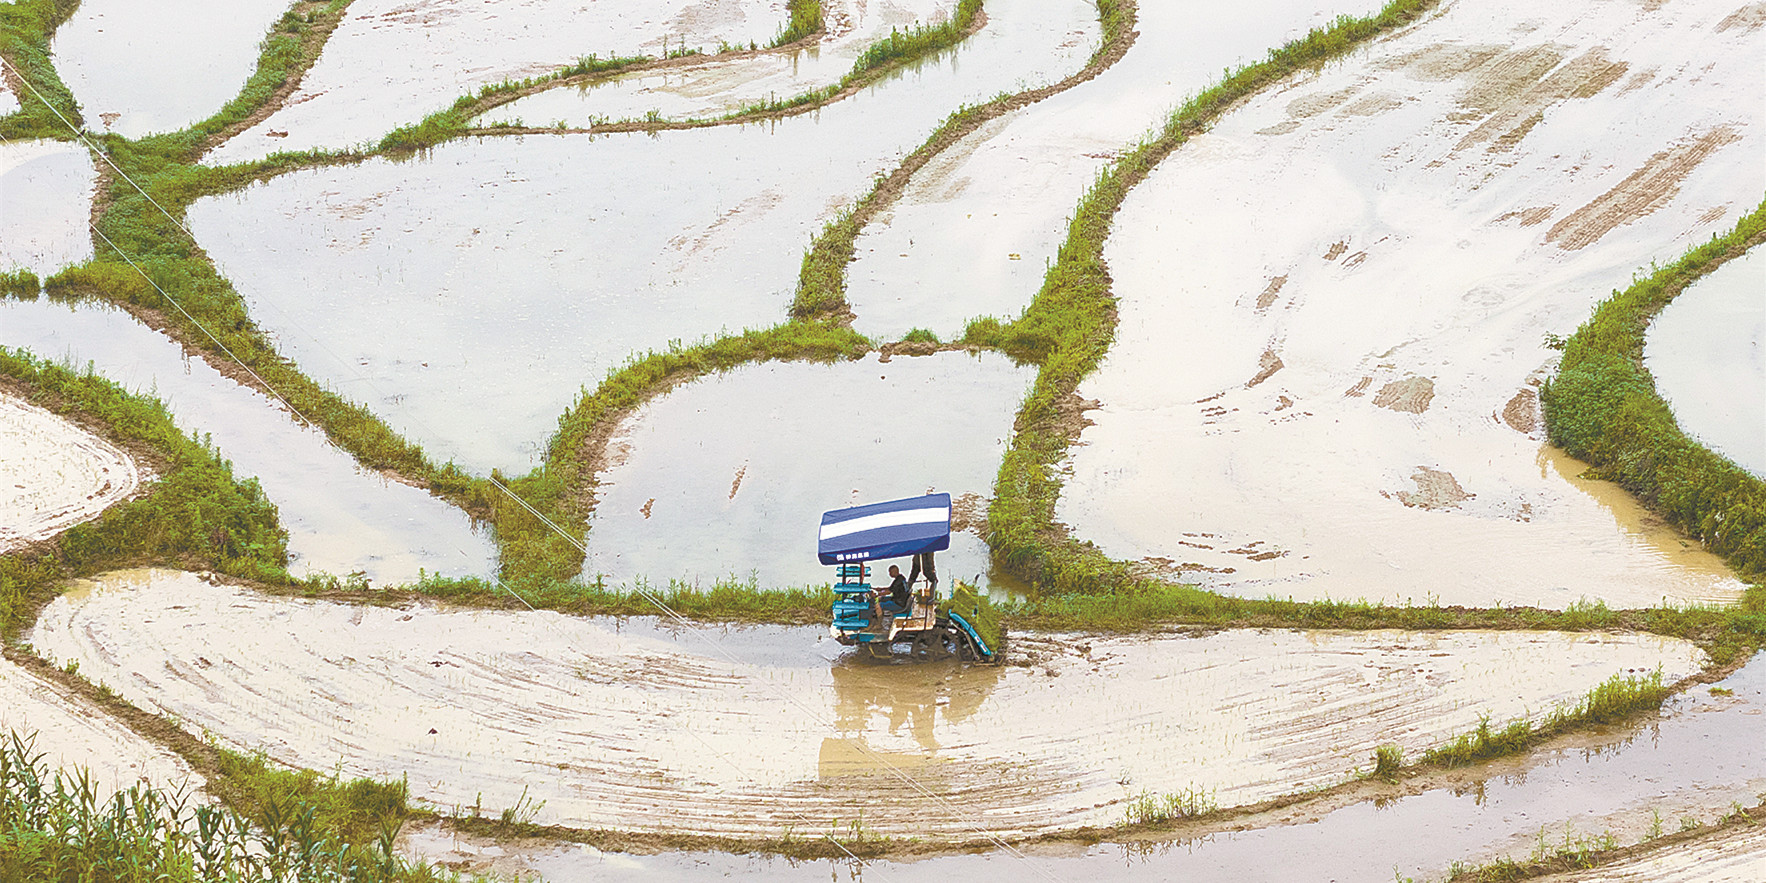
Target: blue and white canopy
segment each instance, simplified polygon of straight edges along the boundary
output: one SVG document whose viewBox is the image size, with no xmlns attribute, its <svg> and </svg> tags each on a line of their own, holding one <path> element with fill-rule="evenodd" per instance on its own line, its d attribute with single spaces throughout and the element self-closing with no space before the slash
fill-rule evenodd
<svg viewBox="0 0 1766 883">
<path fill-rule="evenodd" d="M 947 492 L 824 512 L 822 517 L 818 540 L 819 561 L 826 565 L 882 558 L 905 557 L 923 552 L 947 550 L 949 546 L 951 496 Z"/>
</svg>

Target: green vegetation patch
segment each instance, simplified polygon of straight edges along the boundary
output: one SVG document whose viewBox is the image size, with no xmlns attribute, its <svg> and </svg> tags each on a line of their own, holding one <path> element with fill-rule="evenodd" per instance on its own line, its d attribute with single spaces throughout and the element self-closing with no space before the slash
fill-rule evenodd
<svg viewBox="0 0 1766 883">
<path fill-rule="evenodd" d="M 1499 729 L 1492 729 L 1488 717 L 1482 719 L 1476 729 L 1424 754 L 1423 763 L 1447 767 L 1464 766 L 1502 756 L 1518 754 L 1551 737 L 1590 724 L 1605 724 L 1623 720 L 1640 712 L 1659 709 L 1671 692 L 1659 670 L 1642 676 L 1618 674 L 1594 688 L 1575 705 L 1560 709 L 1538 722 L 1519 719 Z"/>
<path fill-rule="evenodd" d="M 249 883 L 296 880 L 312 883 L 365 883 L 459 879 L 422 865 L 412 865 L 394 854 L 393 842 L 404 811 L 404 787 L 364 781 L 326 785 L 313 773 L 274 772 L 244 760 L 240 769 L 243 781 L 264 787 L 253 813 L 199 802 L 195 795 L 136 784 L 103 801 L 86 771 L 65 772 L 51 768 L 31 740 L 14 733 L 0 740 L 0 879 L 76 883 L 100 880 L 121 883 L 202 883 L 221 880 Z M 366 828 L 373 836 L 358 836 Z"/>
<path fill-rule="evenodd" d="M 271 583 L 286 583 L 287 536 L 278 523 L 276 510 L 253 479 L 236 480 L 228 463 L 206 444 L 179 431 L 159 401 L 127 392 L 104 378 L 58 366 L 18 351 L 0 348 L 0 388 L 64 417 L 92 426 L 132 453 L 149 460 L 159 476 L 146 486 L 146 494 L 114 505 L 95 520 L 79 524 L 31 548 L 0 557 L 0 635 L 10 639 L 68 579 L 143 562 L 161 562 L 191 569 L 207 569 Z"/>
<path fill-rule="evenodd" d="M 1616 482 L 1673 525 L 1702 541 L 1709 550 L 1723 557 L 1741 577 L 1757 583 L 1766 578 L 1766 482 L 1684 435 L 1643 364 L 1645 332 L 1656 314 L 1693 281 L 1766 239 L 1766 202 L 1729 230 L 1613 295 L 1565 343 L 1559 371 L 1540 393 L 1550 441 L 1593 465 L 1594 477 Z M 1757 588 L 1747 594 L 1742 605 L 1758 626 L 1766 624 L 1766 595 Z"/>
<path fill-rule="evenodd" d="M 20 109 L 0 120 L 0 139 L 56 138 L 65 140 L 72 137 L 62 119 L 80 126 L 81 120 L 75 100 L 50 61 L 49 42 L 54 30 L 67 20 L 78 6 L 80 0 L 17 0 L 0 5 L 0 57 L 5 63 L 4 76 L 15 75 L 25 83 L 25 88 L 15 90 Z"/>
</svg>

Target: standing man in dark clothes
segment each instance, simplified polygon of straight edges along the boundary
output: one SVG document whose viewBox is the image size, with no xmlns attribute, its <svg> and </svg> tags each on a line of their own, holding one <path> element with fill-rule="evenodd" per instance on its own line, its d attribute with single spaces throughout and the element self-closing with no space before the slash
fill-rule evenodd
<svg viewBox="0 0 1766 883">
<path fill-rule="evenodd" d="M 911 586 L 923 572 L 927 579 L 930 593 L 935 593 L 938 582 L 935 570 L 933 552 L 927 551 L 913 556 L 911 569 L 907 582 Z"/>
</svg>

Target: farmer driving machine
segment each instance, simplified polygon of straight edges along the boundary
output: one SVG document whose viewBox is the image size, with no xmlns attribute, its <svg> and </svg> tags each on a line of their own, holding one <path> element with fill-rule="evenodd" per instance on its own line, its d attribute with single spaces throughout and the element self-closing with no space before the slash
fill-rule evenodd
<svg viewBox="0 0 1766 883">
<path fill-rule="evenodd" d="M 822 516 L 818 542 L 819 562 L 836 567 L 831 635 L 843 645 L 862 647 L 874 657 L 891 657 L 900 644 L 912 658 L 924 660 L 955 658 L 973 661 L 999 662 L 1003 648 L 1003 631 L 988 604 L 969 586 L 960 584 L 941 599 L 932 562 L 932 554 L 950 547 L 950 494 L 930 495 L 828 511 Z M 871 561 L 892 558 L 911 559 L 915 564 L 913 576 L 908 578 L 906 604 L 894 603 L 871 585 Z"/>
</svg>

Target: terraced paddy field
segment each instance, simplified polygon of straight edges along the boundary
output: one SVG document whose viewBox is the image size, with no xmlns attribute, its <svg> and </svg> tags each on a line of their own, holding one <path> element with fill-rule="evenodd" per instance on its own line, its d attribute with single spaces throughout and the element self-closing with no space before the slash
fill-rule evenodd
<svg viewBox="0 0 1766 883">
<path fill-rule="evenodd" d="M 29 849 L 0 844 L 0 867 L 134 867 L 174 879 L 429 880 L 448 870 L 544 879 L 1753 879 L 1765 853 L 1749 822 L 1766 817 L 1766 486 L 1761 477 L 1763 106 L 1766 5 L 1736 1 L 1258 0 L 1230 7 L 1109 0 L 274 2 L 139 7 L 102 0 L 19 0 L 0 4 L 0 724 L 0 817 L 29 820 Z M 1000 664 L 869 659 L 828 636 L 829 574 L 811 552 L 821 511 L 942 490 L 955 498 L 941 588 L 974 585 L 1008 629 Z M 122 840 L 69 837 L 69 797 L 32 785 L 89 773 Z M 195 815 L 146 795 L 187 794 Z"/>
</svg>

